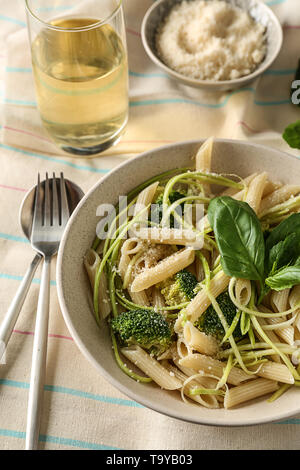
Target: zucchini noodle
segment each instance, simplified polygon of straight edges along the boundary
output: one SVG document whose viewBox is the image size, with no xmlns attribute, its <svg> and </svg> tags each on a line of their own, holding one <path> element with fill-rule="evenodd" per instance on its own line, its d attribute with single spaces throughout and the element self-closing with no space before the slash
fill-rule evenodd
<svg viewBox="0 0 300 470">
<path fill-rule="evenodd" d="M 129 300 L 118 290 L 116 290 L 116 294 L 121 304 L 123 301 L 124 307 L 128 306 L 130 308 L 136 308 L 134 309 L 141 308 L 151 310 L 153 310 L 153 307 L 149 307 L 141 305 L 139 305 Z M 156 305 L 155 309 L 159 311 L 165 311 L 180 310 L 184 308 L 188 305 L 188 302 L 180 304 L 179 304 L 172 306 L 157 307 Z M 177 313 L 176 316 L 177 318 Z"/>
<path fill-rule="evenodd" d="M 218 382 L 216 388 L 216 390 L 218 390 L 223 387 L 227 383 L 228 377 L 233 366 L 233 354 L 230 354 L 228 358 L 227 364 L 225 368 L 222 376 Z"/>
<path fill-rule="evenodd" d="M 148 377 L 141 376 L 135 373 L 130 369 L 126 366 L 126 365 L 121 359 L 118 350 L 117 342 L 114 334 L 111 329 L 111 331 L 112 345 L 117 364 L 118 364 L 121 369 L 127 375 L 132 378 L 138 382 L 147 383 L 152 382 L 152 378 Z"/>
<path fill-rule="evenodd" d="M 286 214 L 296 207 L 300 207 L 300 195 L 295 197 L 291 197 L 289 200 L 275 206 L 265 211 L 260 214 L 260 219 L 261 217 L 262 221 L 266 218 L 266 216 L 282 215 Z"/>
<path fill-rule="evenodd" d="M 228 340 L 231 346 L 233 352 L 237 360 L 239 365 L 243 370 L 245 372 L 250 375 L 253 375 L 253 372 L 249 371 L 245 365 L 242 357 L 239 350 L 233 337 L 233 335 L 229 335 Z M 223 313 L 218 304 L 216 300 L 211 294 L 207 288 L 207 293 L 213 307 L 216 312 L 217 313 L 226 334 L 229 328 L 226 320 Z"/>
<path fill-rule="evenodd" d="M 132 272 L 133 269 L 139 259 L 141 259 L 144 254 L 144 252 L 138 252 L 130 261 L 127 267 L 127 269 L 124 276 L 123 287 L 123 289 L 127 289 L 129 285 Z"/>
<path fill-rule="evenodd" d="M 280 329 L 283 329 L 287 327 L 292 325 L 295 321 L 297 316 L 297 314 L 296 314 L 290 318 L 291 319 L 279 323 L 268 325 L 263 325 L 262 328 L 263 330 L 268 331 Z"/>
<path fill-rule="evenodd" d="M 115 241 L 110 247 L 103 258 L 97 271 L 95 279 L 94 294 L 94 309 L 97 321 L 100 321 L 98 308 L 98 304 L 99 288 L 100 277 L 103 271 L 105 265 L 110 255 L 120 244 L 124 235 L 125 235 L 130 227 L 135 223 L 137 218 L 149 208 L 149 205 L 143 209 L 135 217 L 134 216 L 130 222 L 126 223 L 122 230 L 120 231 L 118 236 Z"/>
<path fill-rule="evenodd" d="M 237 312 L 232 322 L 230 327 L 227 330 L 222 340 L 221 344 L 225 343 L 228 339 L 231 335 L 232 336 L 240 320 L 241 312 L 240 310 L 237 310 Z"/>
<path fill-rule="evenodd" d="M 300 307 L 300 301 L 298 302 L 296 306 L 282 312 L 266 313 L 260 312 L 256 310 L 248 308 L 239 303 L 234 294 L 234 287 L 236 282 L 236 278 L 231 278 L 228 291 L 231 299 L 232 301 L 236 306 L 238 308 L 251 315 L 253 315 L 257 317 L 266 318 L 276 318 L 284 316 L 292 313 Z"/>
<path fill-rule="evenodd" d="M 281 396 L 289 389 L 291 388 L 291 385 L 287 384 L 284 384 L 279 387 L 279 389 L 267 400 L 269 404 L 270 403 L 271 403 L 278 399 Z"/>
</svg>

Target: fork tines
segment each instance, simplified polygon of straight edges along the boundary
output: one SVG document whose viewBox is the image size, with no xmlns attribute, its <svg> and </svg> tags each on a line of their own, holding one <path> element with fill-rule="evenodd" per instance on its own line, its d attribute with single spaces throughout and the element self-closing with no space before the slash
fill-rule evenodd
<svg viewBox="0 0 300 470">
<path fill-rule="evenodd" d="M 53 178 L 49 178 L 47 171 L 45 181 L 41 181 L 40 174 L 38 174 L 38 180 L 35 195 L 33 222 L 33 226 L 62 226 L 66 225 L 70 215 L 66 183 L 62 171 L 60 174 L 60 178 L 57 178 L 53 172 Z"/>
</svg>

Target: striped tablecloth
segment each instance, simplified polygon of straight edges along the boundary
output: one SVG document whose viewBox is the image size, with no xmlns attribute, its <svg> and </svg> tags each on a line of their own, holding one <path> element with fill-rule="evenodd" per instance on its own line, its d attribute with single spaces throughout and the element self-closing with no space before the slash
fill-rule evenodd
<svg viewBox="0 0 300 470">
<path fill-rule="evenodd" d="M 37 172 L 62 171 L 86 191 L 104 175 L 120 163 L 142 151 L 176 141 L 207 137 L 213 133 L 217 137 L 248 139 L 290 151 L 280 136 L 286 125 L 299 119 L 299 108 L 290 104 L 289 91 L 300 53 L 300 15 L 299 0 L 266 0 L 280 19 L 284 30 L 284 44 L 279 58 L 257 83 L 230 93 L 204 93 L 173 82 L 149 61 L 143 49 L 139 32 L 142 18 L 153 0 L 124 0 L 130 71 L 130 116 L 126 133 L 121 142 L 98 158 L 86 159 L 70 158 L 59 153 L 42 128 L 35 103 L 23 0 L 0 0 L 0 91 L 1 95 L 0 188 L 0 321 L 6 311 L 33 254 L 32 250 L 22 233 L 18 223 L 19 206 L 26 191 L 35 183 Z M 277 424 L 232 429 L 202 426 L 180 422 L 147 409 L 125 397 L 103 379 L 79 352 L 66 327 L 58 305 L 55 281 L 55 267 L 53 266 L 51 286 L 51 303 L 45 396 L 40 439 L 41 449 L 236 449 L 300 449 L 299 431 L 300 415 Z M 27 404 L 35 315 L 40 279 L 39 271 L 33 283 L 9 345 L 5 364 L 0 365 L 0 449 L 24 449 Z"/>
</svg>

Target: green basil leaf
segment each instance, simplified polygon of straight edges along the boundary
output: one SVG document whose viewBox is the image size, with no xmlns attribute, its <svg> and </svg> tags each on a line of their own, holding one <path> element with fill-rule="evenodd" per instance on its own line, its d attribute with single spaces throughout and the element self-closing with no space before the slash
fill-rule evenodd
<svg viewBox="0 0 300 470">
<path fill-rule="evenodd" d="M 293 266 L 289 266 L 278 271 L 274 274 L 265 280 L 266 284 L 272 289 L 278 291 L 288 288 L 290 288 L 295 285 L 300 284 L 300 264 L 298 264 Z"/>
<path fill-rule="evenodd" d="M 274 265 L 276 271 L 283 267 L 288 265 L 294 261 L 300 254 L 300 240 L 299 236 L 295 233 L 290 233 L 286 238 L 286 239 L 281 241 L 272 247 L 266 257 L 267 259 L 267 266 L 266 273 L 271 273 L 274 269 Z"/>
<path fill-rule="evenodd" d="M 221 264 L 224 271 L 227 275 L 245 279 L 263 281 L 264 275 L 264 269 L 265 247 L 263 234 L 259 220 L 253 210 L 247 203 L 236 200 L 228 196 L 220 196 L 211 200 L 208 209 L 208 217 L 210 224 L 214 231 L 215 236 L 221 256 Z"/>
<path fill-rule="evenodd" d="M 295 148 L 300 149 L 300 120 L 297 121 L 287 126 L 282 135 L 283 139 L 288 143 L 291 148 Z"/>
<path fill-rule="evenodd" d="M 300 213 L 296 213 L 291 215 L 280 223 L 277 227 L 273 229 L 269 235 L 266 240 L 266 246 L 267 252 L 275 245 L 281 241 L 285 240 L 291 233 L 296 233 L 300 239 Z"/>
</svg>

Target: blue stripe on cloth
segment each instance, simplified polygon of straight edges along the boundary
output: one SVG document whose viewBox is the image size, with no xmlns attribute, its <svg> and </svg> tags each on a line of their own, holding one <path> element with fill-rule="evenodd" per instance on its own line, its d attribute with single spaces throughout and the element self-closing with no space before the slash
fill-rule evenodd
<svg viewBox="0 0 300 470">
<path fill-rule="evenodd" d="M 18 105 L 23 106 L 36 107 L 37 105 L 37 103 L 33 101 L 24 100 L 20 100 L 4 98 L 6 99 L 3 100 L 5 104 Z"/>
<path fill-rule="evenodd" d="M 168 75 L 163 73 L 144 73 L 136 72 L 129 70 L 129 75 L 134 77 L 145 78 L 168 78 Z"/>
<path fill-rule="evenodd" d="M 48 442 L 63 445 L 80 448 L 84 449 L 97 450 L 122 450 L 122 449 L 115 447 L 102 444 L 98 444 L 74 439 L 59 437 L 52 436 L 48 435 L 40 435 L 39 437 L 39 441 L 42 442 Z"/>
<path fill-rule="evenodd" d="M 270 0 L 266 2 L 265 1 L 266 5 L 271 6 L 275 6 L 286 2 L 286 0 Z"/>
<path fill-rule="evenodd" d="M 129 70 L 129 75 L 133 77 L 146 78 L 168 78 L 168 75 L 165 73 L 145 73 Z M 294 74 L 296 73 L 296 69 L 269 69 L 264 72 L 265 75 L 287 75 Z M 6 72 L 9 73 L 32 73 L 32 68 L 28 67 L 6 67 Z"/>
<path fill-rule="evenodd" d="M 85 449 L 98 450 L 123 450 L 116 447 L 93 443 L 85 441 L 61 437 L 40 434 L 39 439 L 40 442 L 48 442 L 58 444 Z M 6 429 L 0 428 L 0 436 L 18 438 L 23 440 L 27 437 L 25 432 Z"/>
<path fill-rule="evenodd" d="M 24 237 L 17 236 L 0 232 L 0 238 L 7 240 L 19 242 L 25 243 L 29 243 L 28 239 Z"/>
<path fill-rule="evenodd" d="M 246 91 L 255 92 L 254 88 L 245 88 L 238 90 L 236 90 L 228 94 L 222 102 L 214 104 L 205 103 L 201 103 L 196 101 L 185 99 L 177 98 L 149 100 L 136 101 L 132 101 L 130 104 L 131 107 L 156 105 L 163 104 L 172 104 L 176 103 L 187 104 L 192 104 L 197 106 L 215 109 L 219 108 L 223 108 L 228 102 L 231 97 L 236 94 L 241 93 Z M 272 101 L 264 101 L 254 100 L 254 104 L 260 106 L 275 106 L 289 104 L 292 102 L 288 99 L 284 100 Z"/>
<path fill-rule="evenodd" d="M 87 399 L 89 399 L 106 403 L 123 406 L 138 408 L 145 408 L 137 402 L 130 400 L 117 398 L 109 396 L 98 395 L 69 388 L 57 386 L 45 385 L 45 390 L 58 393 L 61 393 Z"/>
<path fill-rule="evenodd" d="M 17 281 L 21 281 L 23 280 L 23 276 L 17 275 L 12 275 L 4 273 L 0 273 L 0 279 L 13 280 Z M 33 278 L 32 283 L 36 284 L 40 284 L 41 283 L 41 279 L 37 278 Z M 56 286 L 56 281 L 52 280 L 50 281 L 50 285 L 55 286 Z"/>
<path fill-rule="evenodd" d="M 232 96 L 236 94 L 248 91 L 253 93 L 256 91 L 252 88 L 248 87 L 249 88 L 245 88 L 238 90 L 236 90 L 228 94 L 222 102 L 213 104 L 207 103 L 202 103 L 195 101 L 182 98 L 158 99 L 135 101 L 130 102 L 130 107 L 143 106 L 155 105 L 164 104 L 172 104 L 176 103 L 187 104 L 193 104 L 197 106 L 211 108 L 215 109 L 224 107 Z"/>
<path fill-rule="evenodd" d="M 3 144 L 0 143 L 0 148 L 13 151 L 27 155 L 33 157 L 53 162 L 57 164 L 61 164 L 64 165 L 80 170 L 88 171 L 96 173 L 100 173 L 105 174 L 112 170 L 110 169 L 101 169 L 89 166 L 76 164 L 65 160 L 60 157 L 52 157 L 44 155 L 39 154 L 18 148 Z"/>
<path fill-rule="evenodd" d="M 15 18 L 4 16 L 6 15 L 0 15 L 0 20 L 3 21 L 4 21 L 19 25 L 20 26 L 26 27 L 26 23 L 25 22 Z"/>
<path fill-rule="evenodd" d="M 6 67 L 5 71 L 9 73 L 32 73 L 32 68 L 28 67 Z"/>
<path fill-rule="evenodd" d="M 45 7 L 41 7 L 37 8 L 37 11 L 41 12 L 58 11 L 64 11 L 72 9 L 74 7 L 71 5 L 57 5 L 59 6 Z"/>
<path fill-rule="evenodd" d="M 300 418 L 289 418 L 291 419 L 282 420 L 284 421 L 277 422 L 274 424 L 291 424 L 295 425 L 300 424 Z"/>
<path fill-rule="evenodd" d="M 168 104 L 187 104 L 214 109 L 222 108 L 226 106 L 230 98 L 234 95 L 240 93 L 247 92 L 245 91 L 255 93 L 255 90 L 252 88 L 241 88 L 243 89 L 236 90 L 228 94 L 222 102 L 218 103 L 202 103 L 197 101 L 181 98 L 154 99 L 150 100 L 130 101 L 129 106 L 132 107 L 138 107 L 155 105 Z M 254 104 L 258 106 L 277 106 L 281 105 L 290 104 L 290 100 L 264 101 L 254 100 Z M 4 99 L 4 103 L 10 104 L 28 106 L 35 107 L 36 103 L 34 102 L 18 100 L 8 99 Z"/>
<path fill-rule="evenodd" d="M 107 396 L 95 394 L 65 387 L 49 385 L 45 385 L 44 388 L 45 391 L 49 391 L 55 393 L 60 393 L 86 399 L 90 399 L 92 400 L 110 404 L 130 407 L 137 408 L 145 408 L 135 401 Z M 25 389 L 29 389 L 29 383 L 6 379 L 0 379 L 0 385 L 8 386 L 16 388 Z"/>
<path fill-rule="evenodd" d="M 91 393 L 64 387 L 48 385 L 44 385 L 44 390 L 52 392 L 61 393 L 87 399 L 90 399 L 106 403 L 132 407 L 145 408 L 136 402 L 129 400 L 106 396 L 93 394 Z M 7 379 L 0 379 L 0 385 L 4 385 L 22 389 L 29 389 L 29 383 L 25 382 L 16 381 Z M 300 418 L 292 418 L 276 422 L 272 424 L 291 424 L 295 425 L 300 424 Z M 0 434 L 1 436 L 1 429 Z"/>
</svg>

